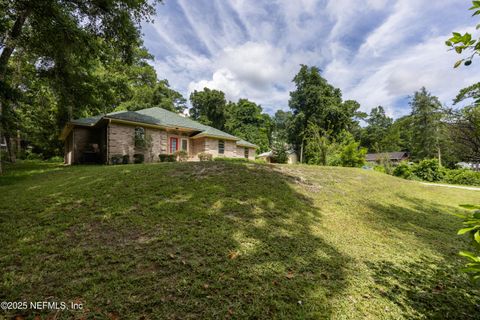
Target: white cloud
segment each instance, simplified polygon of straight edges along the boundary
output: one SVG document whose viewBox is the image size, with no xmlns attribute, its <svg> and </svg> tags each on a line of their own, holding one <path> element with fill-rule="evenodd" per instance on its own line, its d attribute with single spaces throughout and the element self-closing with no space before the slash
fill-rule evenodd
<svg viewBox="0 0 480 320">
<path fill-rule="evenodd" d="M 453 70 L 453 65 L 459 56 L 448 50 L 444 43 L 449 34 L 432 38 L 421 43 L 405 48 L 390 59 L 376 63 L 375 57 L 362 55 L 348 64 L 341 64 L 335 61 L 327 68 L 327 77 L 343 88 L 344 97 L 358 100 L 362 104 L 362 109 L 367 111 L 378 105 L 383 105 L 391 116 L 401 116 L 406 110 L 395 109 L 395 102 L 404 97 L 411 95 L 417 90 L 424 86 L 440 99 L 445 104 L 451 104 L 452 99 L 460 89 L 478 81 L 477 75 L 480 70 L 480 66 L 473 64 L 469 67 L 463 67 Z M 349 78 L 349 73 L 358 74 L 356 78 Z"/>
<path fill-rule="evenodd" d="M 214 59 L 215 70 L 210 79 L 205 79 L 190 82 L 188 86 L 189 94 L 194 90 L 201 90 L 205 87 L 221 90 L 225 92 L 227 98 L 234 101 L 240 98 L 248 98 L 262 104 L 272 105 L 272 103 L 286 103 L 286 93 L 288 97 L 288 91 L 274 86 L 283 85 L 289 82 L 293 76 L 295 69 L 291 62 L 286 59 L 285 51 L 265 43 L 248 42 L 244 44 L 236 47 L 227 47 Z M 270 93 L 265 96 L 265 92 Z"/>
<path fill-rule="evenodd" d="M 248 98 L 272 110 L 287 107 L 289 92 L 293 86 L 291 81 L 301 64 L 315 65 L 323 69 L 327 80 L 342 90 L 345 99 L 357 99 L 366 111 L 377 105 L 383 105 L 391 115 L 399 116 L 403 111 L 397 102 L 424 85 L 445 103 L 449 103 L 459 89 L 476 82 L 475 76 L 480 70 L 476 62 L 469 67 L 454 70 L 452 66 L 458 55 L 445 49 L 444 42 L 452 30 L 459 30 L 474 23 L 466 9 L 458 6 L 457 0 L 432 1 L 424 0 L 359 0 L 354 4 L 349 0 L 330 0 L 326 2 L 314 0 L 288 1 L 250 0 L 200 0 L 188 3 L 184 0 L 172 0 L 159 8 L 159 18 L 145 41 L 156 57 L 154 65 L 160 77 L 169 79 L 171 85 L 188 97 L 190 92 L 208 87 L 223 90 L 229 99 Z"/>
</svg>

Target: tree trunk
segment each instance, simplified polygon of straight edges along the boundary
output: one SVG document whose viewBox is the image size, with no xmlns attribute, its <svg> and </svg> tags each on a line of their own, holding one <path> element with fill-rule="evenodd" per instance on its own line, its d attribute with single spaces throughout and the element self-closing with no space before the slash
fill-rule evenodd
<svg viewBox="0 0 480 320">
<path fill-rule="evenodd" d="M 30 12 L 26 10 L 19 13 L 10 33 L 6 38 L 4 47 L 2 52 L 0 56 L 0 84 L 5 81 L 8 64 L 10 58 L 16 46 L 16 42 L 20 36 L 22 31 L 23 26 Z M 4 96 L 0 96 L 0 136 L 2 136 L 3 128 L 3 123 L 2 119 L 3 115 L 3 106 Z M 2 173 L 2 169 L 1 156 L 0 157 L 0 174 Z M 7 143 L 8 146 L 8 140 Z"/>
<path fill-rule="evenodd" d="M 439 166 L 442 167 L 442 163 L 441 152 L 440 146 L 438 149 L 438 158 Z"/>
<path fill-rule="evenodd" d="M 302 139 L 302 142 L 300 150 L 300 163 L 303 163 L 303 149 L 304 143 Z"/>
<path fill-rule="evenodd" d="M 9 134 L 5 134 L 6 143 L 8 159 L 10 163 L 15 163 L 16 159 L 12 144 L 12 140 Z"/>
</svg>

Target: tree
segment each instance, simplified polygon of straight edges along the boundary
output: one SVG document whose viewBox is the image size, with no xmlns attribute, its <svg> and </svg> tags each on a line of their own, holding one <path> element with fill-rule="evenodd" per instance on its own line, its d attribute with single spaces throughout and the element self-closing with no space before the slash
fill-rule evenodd
<svg viewBox="0 0 480 320">
<path fill-rule="evenodd" d="M 55 75 L 57 79 L 56 83 L 57 91 L 62 93 L 63 102 L 61 106 L 67 105 L 81 94 L 77 92 L 74 85 L 83 82 L 78 80 L 84 76 L 83 70 L 93 64 L 98 60 L 105 61 L 110 57 L 106 53 L 117 52 L 125 62 L 129 63 L 134 49 L 141 43 L 139 29 L 141 21 L 150 17 L 154 12 L 155 3 L 146 0 L 132 1 L 122 0 L 100 1 L 93 0 L 79 1 L 70 1 L 1 1 L 0 6 L 0 60 L 0 114 L 2 126 L 1 133 L 5 134 L 3 125 L 9 121 L 4 119 L 5 115 L 12 114 L 11 110 L 17 101 L 16 96 L 8 93 L 15 91 L 12 87 L 11 76 L 12 71 L 9 67 L 10 58 L 18 51 L 32 56 L 35 60 L 35 64 L 45 71 Z M 69 109 L 67 113 L 71 117 L 73 109 Z"/>
<path fill-rule="evenodd" d="M 195 90 L 190 96 L 190 100 L 192 107 L 189 111 L 191 118 L 204 124 L 211 126 L 220 130 L 224 130 L 226 119 L 226 103 L 225 95 L 222 91 L 206 88 L 201 91 Z"/>
<path fill-rule="evenodd" d="M 454 65 L 455 69 L 462 64 L 463 61 L 465 66 L 469 66 L 472 62 L 473 57 L 480 54 L 480 38 L 476 39 L 472 39 L 472 34 L 468 33 L 461 34 L 457 32 L 453 32 L 453 36 L 444 43 L 457 53 L 460 54 L 468 52 L 467 57 L 457 61 Z M 472 7 L 468 9 L 473 11 L 473 16 L 480 15 L 480 1 L 476 0 L 472 2 Z M 480 24 L 477 24 L 476 29 L 480 29 Z"/>
<path fill-rule="evenodd" d="M 182 112 L 185 107 L 185 99 L 177 92 L 170 88 L 166 80 L 159 81 L 153 67 L 147 62 L 152 56 L 143 48 L 136 48 L 131 64 L 123 64 L 121 59 L 112 55 L 108 62 L 91 64 L 83 69 L 83 76 L 70 80 L 76 82 L 75 86 L 78 93 L 68 109 L 70 109 L 74 118 L 93 116 L 106 113 L 116 110 L 136 110 L 156 106 L 177 112 Z M 28 54 L 18 55 L 13 55 L 10 63 L 14 70 L 21 70 L 12 72 L 11 79 L 12 88 L 21 88 L 21 97 L 15 101 L 13 122 L 8 126 L 8 132 L 20 132 L 23 140 L 28 142 L 35 153 L 40 153 L 46 158 L 61 154 L 62 145 L 58 139 L 59 133 L 65 122 L 69 120 L 67 108 L 62 104 L 66 101 L 63 97 L 62 90 L 58 88 L 56 75 L 38 68 L 35 64 L 35 59 Z"/>
<path fill-rule="evenodd" d="M 145 84 L 132 88 L 131 93 L 131 98 L 121 103 L 117 110 L 130 110 L 132 111 L 152 107 L 159 107 L 177 113 L 183 113 L 186 109 L 186 99 L 178 92 L 170 88 L 169 84 L 167 79 L 157 81 L 155 76 L 155 82 L 152 86 Z"/>
<path fill-rule="evenodd" d="M 343 131 L 340 138 L 341 141 L 338 150 L 338 159 L 336 164 L 346 167 L 360 167 L 365 164 L 365 157 L 368 149 L 360 147 L 360 143 L 356 141 L 351 133 L 347 131 Z"/>
<path fill-rule="evenodd" d="M 360 120 L 364 120 L 367 118 L 367 114 L 365 112 L 359 111 L 361 105 L 357 101 L 353 100 L 344 100 L 342 107 L 344 120 L 341 120 L 345 122 L 345 126 L 344 130 L 346 130 L 352 134 L 356 140 L 360 140 L 361 134 L 362 129 L 360 125 Z"/>
<path fill-rule="evenodd" d="M 412 118 L 412 152 L 415 159 L 425 159 L 438 157 L 439 162 L 441 162 L 441 148 L 444 137 L 444 126 L 441 121 L 444 115 L 442 108 L 442 106 L 437 97 L 433 96 L 423 87 L 419 91 L 415 92 L 412 100 L 410 103 L 412 110 L 411 114 Z"/>
<path fill-rule="evenodd" d="M 360 115 L 358 112 L 359 104 L 353 101 L 348 101 L 342 102 L 341 91 L 331 85 L 321 76 L 318 68 L 302 65 L 299 71 L 292 81 L 296 84 L 296 89 L 290 93 L 289 105 L 292 110 L 293 114 L 289 139 L 300 154 L 301 161 L 303 161 L 303 148 L 307 140 L 316 141 L 316 136 L 310 139 L 305 135 L 312 130 L 307 130 L 309 123 L 313 123 L 325 132 L 327 132 L 334 137 L 344 130 L 354 127 L 356 125 L 354 118 Z"/>
<path fill-rule="evenodd" d="M 413 118 L 410 114 L 396 119 L 388 131 L 387 135 L 390 136 L 386 139 L 389 141 L 389 145 L 396 147 L 393 151 L 401 150 L 403 151 L 412 152 L 413 148 L 412 146 L 413 142 L 413 134 L 412 130 L 413 126 Z"/>
<path fill-rule="evenodd" d="M 468 106 L 456 111 L 452 111 L 449 129 L 451 137 L 454 142 L 454 148 L 461 161 L 476 162 L 474 163 L 480 162 L 480 105 L 473 106 Z"/>
<path fill-rule="evenodd" d="M 270 117 L 262 112 L 261 106 L 246 99 L 241 99 L 236 103 L 229 103 L 227 107 L 227 114 L 225 126 L 225 131 L 255 144 L 259 146 L 259 152 L 263 152 L 268 150 L 270 146 L 270 142 L 269 138 L 270 128 L 272 126 Z"/>
<path fill-rule="evenodd" d="M 332 137 L 331 133 L 326 131 L 318 126 L 315 122 L 310 122 L 306 130 L 305 135 L 306 144 L 305 153 L 308 164 L 321 165 L 326 165 L 332 162 L 330 161 L 335 155 L 337 148 L 334 137 Z"/>
<path fill-rule="evenodd" d="M 278 141 L 282 142 L 285 145 L 288 141 L 289 132 L 288 134 L 292 119 L 292 112 L 289 111 L 277 110 L 272 120 L 273 124 L 273 128 L 272 139 L 274 143 Z"/>
<path fill-rule="evenodd" d="M 387 116 L 383 107 L 379 106 L 372 109 L 367 119 L 366 118 L 367 125 L 362 136 L 362 141 L 364 146 L 368 148 L 368 150 L 375 152 L 381 152 L 392 151 L 386 140 L 384 140 L 387 136 L 387 134 L 393 123 L 393 119 Z"/>
<path fill-rule="evenodd" d="M 276 163 L 280 163 L 283 164 L 288 162 L 288 151 L 285 143 L 281 141 L 275 141 L 272 146 L 272 162 Z"/>
</svg>

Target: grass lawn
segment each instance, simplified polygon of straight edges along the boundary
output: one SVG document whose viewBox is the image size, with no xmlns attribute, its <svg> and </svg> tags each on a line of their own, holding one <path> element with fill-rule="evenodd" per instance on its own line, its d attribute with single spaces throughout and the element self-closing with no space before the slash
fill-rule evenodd
<svg viewBox="0 0 480 320">
<path fill-rule="evenodd" d="M 375 172 L 357 169 L 305 166 L 273 166 L 244 163 L 213 162 L 205 163 L 168 163 L 145 165 L 63 167 L 57 164 L 26 162 L 7 168 L 8 173 L 0 179 L 0 301 L 74 301 L 84 305 L 81 311 L 0 311 L 0 318 L 18 315 L 33 319 L 35 315 L 54 316 L 58 319 L 198 319 L 202 318 L 313 319 L 480 319 L 480 293 L 458 269 L 465 263 L 457 254 L 459 250 L 469 248 L 467 240 L 455 234 L 462 220 L 452 214 L 465 212 L 457 205 L 480 203 L 480 192 L 428 186 Z"/>
</svg>

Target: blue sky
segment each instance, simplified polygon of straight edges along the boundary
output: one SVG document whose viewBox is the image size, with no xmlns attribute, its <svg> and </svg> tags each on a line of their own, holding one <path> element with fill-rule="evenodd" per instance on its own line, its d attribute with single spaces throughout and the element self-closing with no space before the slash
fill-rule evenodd
<svg viewBox="0 0 480 320">
<path fill-rule="evenodd" d="M 154 56 L 153 64 L 160 78 L 168 79 L 172 87 L 188 97 L 193 90 L 207 87 L 223 90 L 230 101 L 247 98 L 260 104 L 267 112 L 272 113 L 279 109 L 288 110 L 289 91 L 294 89 L 292 81 L 301 64 L 314 65 L 320 68 L 324 77 L 332 84 L 342 90 L 344 100 L 353 99 L 360 102 L 362 110 L 367 111 L 378 105 L 383 105 L 391 116 L 397 117 L 409 112 L 408 97 L 423 85 L 448 106 L 459 89 L 479 81 L 480 59 L 469 67 L 451 68 L 459 56 L 447 50 L 444 42 L 453 31 L 473 31 L 478 19 L 472 18 L 469 11 L 470 1 L 464 0 L 296 0 L 281 1 L 265 0 L 164 0 L 164 4 L 158 6 L 154 23 L 142 25 L 145 45 Z"/>
</svg>

